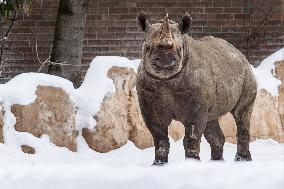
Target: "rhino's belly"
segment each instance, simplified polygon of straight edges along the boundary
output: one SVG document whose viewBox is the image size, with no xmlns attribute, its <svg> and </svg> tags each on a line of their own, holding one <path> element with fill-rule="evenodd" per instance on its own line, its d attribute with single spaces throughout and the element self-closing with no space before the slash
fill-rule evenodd
<svg viewBox="0 0 284 189">
<path fill-rule="evenodd" d="M 238 79 L 232 79 L 231 81 L 227 80 L 228 81 L 220 81 L 216 84 L 215 99 L 213 103 L 212 101 L 212 105 L 209 109 L 209 120 L 212 120 L 217 119 L 221 116 L 232 110 L 235 106 L 241 95 L 242 91 L 242 84 L 243 82 Z"/>
</svg>

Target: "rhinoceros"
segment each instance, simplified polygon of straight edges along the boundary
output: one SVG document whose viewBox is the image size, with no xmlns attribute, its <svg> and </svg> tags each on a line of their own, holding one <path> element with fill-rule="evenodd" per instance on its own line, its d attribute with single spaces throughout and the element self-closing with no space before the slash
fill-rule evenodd
<svg viewBox="0 0 284 189">
<path fill-rule="evenodd" d="M 167 15 L 161 20 L 152 24 L 148 21 L 146 12 L 140 12 L 137 17 L 137 22 L 139 26 L 144 33 L 143 54 L 138 70 L 137 77 L 137 87 L 138 99 L 142 116 L 146 125 L 153 137 L 155 148 L 155 156 L 154 165 L 162 165 L 168 162 L 168 157 L 170 145 L 168 135 L 168 127 L 172 120 L 180 121 L 185 126 L 185 135 L 183 141 L 186 158 L 191 158 L 200 160 L 200 144 L 203 133 L 211 148 L 211 160 L 223 160 L 223 148 L 225 140 L 221 129 L 218 122 L 218 118 L 228 112 L 231 112 L 236 122 L 237 128 L 237 152 L 235 157 L 235 161 L 251 161 L 251 155 L 249 150 L 250 130 L 250 118 L 257 91 L 257 84 L 249 63 L 243 54 L 232 45 L 223 39 L 208 36 L 198 39 L 194 39 L 188 35 L 191 24 L 191 16 L 186 12 L 179 23 L 169 19 Z"/>
</svg>

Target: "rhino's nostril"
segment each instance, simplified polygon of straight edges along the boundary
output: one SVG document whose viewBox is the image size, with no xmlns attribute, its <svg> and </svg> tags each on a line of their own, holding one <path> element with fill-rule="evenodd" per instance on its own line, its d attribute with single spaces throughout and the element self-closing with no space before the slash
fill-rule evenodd
<svg viewBox="0 0 284 189">
<path fill-rule="evenodd" d="M 172 65 L 176 64 L 177 61 L 176 58 L 173 58 L 171 62 L 171 66 Z"/>
<path fill-rule="evenodd" d="M 158 64 L 160 63 L 160 59 L 161 58 L 157 57 L 155 59 L 155 64 L 159 65 Z"/>
</svg>

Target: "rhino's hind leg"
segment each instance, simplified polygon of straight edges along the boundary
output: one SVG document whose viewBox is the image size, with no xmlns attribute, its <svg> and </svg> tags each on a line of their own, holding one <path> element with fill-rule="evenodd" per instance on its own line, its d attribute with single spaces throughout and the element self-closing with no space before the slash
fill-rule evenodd
<svg viewBox="0 0 284 189">
<path fill-rule="evenodd" d="M 249 148 L 250 134 L 250 120 L 254 102 L 256 94 L 254 94 L 249 97 L 240 99 L 236 106 L 235 107 L 231 112 L 235 120 L 237 127 L 237 152 L 235 157 L 235 161 L 250 161 L 252 160 Z"/>
<path fill-rule="evenodd" d="M 211 149 L 211 160 L 223 160 L 223 147 L 225 142 L 225 138 L 223 133 L 219 125 L 218 120 L 213 120 L 208 122 L 205 130 L 204 133 L 205 138 L 210 145 Z"/>
</svg>

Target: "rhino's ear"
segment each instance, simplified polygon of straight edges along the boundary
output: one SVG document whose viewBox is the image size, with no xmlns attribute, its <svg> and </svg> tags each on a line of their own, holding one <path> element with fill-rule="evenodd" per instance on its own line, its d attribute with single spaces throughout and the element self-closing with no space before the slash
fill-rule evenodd
<svg viewBox="0 0 284 189">
<path fill-rule="evenodd" d="M 150 24 L 149 23 L 147 19 L 147 14 L 143 11 L 141 11 L 137 16 L 137 23 L 139 27 L 142 31 L 146 31 Z"/>
<path fill-rule="evenodd" d="M 191 16 L 187 13 L 185 13 L 182 18 L 180 23 L 179 24 L 179 30 L 180 30 L 182 34 L 187 33 L 190 29 L 191 24 L 192 20 Z"/>
</svg>

